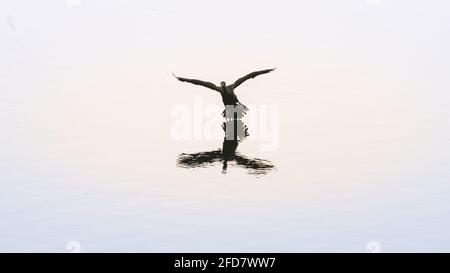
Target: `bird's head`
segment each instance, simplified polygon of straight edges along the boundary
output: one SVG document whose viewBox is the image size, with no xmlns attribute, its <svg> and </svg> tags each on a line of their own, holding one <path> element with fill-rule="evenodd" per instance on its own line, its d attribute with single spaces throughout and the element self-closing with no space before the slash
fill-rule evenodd
<svg viewBox="0 0 450 273">
<path fill-rule="evenodd" d="M 220 83 L 221 87 L 226 87 L 226 83 L 227 82 L 223 81 Z"/>
</svg>

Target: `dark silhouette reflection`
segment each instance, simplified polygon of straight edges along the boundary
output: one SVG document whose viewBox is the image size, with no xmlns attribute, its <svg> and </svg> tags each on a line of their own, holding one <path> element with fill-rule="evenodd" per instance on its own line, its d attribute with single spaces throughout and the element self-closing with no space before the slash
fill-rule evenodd
<svg viewBox="0 0 450 273">
<path fill-rule="evenodd" d="M 222 149 L 219 149 L 211 151 L 201 152 L 189 154 L 187 153 L 183 153 L 178 156 L 177 166 L 184 168 L 204 168 L 218 163 L 222 163 L 222 173 L 227 173 L 228 162 L 233 162 L 237 166 L 247 169 L 249 174 L 256 175 L 265 175 L 276 167 L 270 161 L 262 159 L 249 157 L 242 155 L 236 151 L 239 143 L 248 136 L 248 129 L 242 120 L 236 119 L 231 119 L 222 124 L 225 134 Z"/>
</svg>

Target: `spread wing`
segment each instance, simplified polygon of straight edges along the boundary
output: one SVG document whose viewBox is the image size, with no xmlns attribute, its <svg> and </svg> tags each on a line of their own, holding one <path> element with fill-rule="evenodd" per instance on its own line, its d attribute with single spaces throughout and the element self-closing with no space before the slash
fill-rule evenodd
<svg viewBox="0 0 450 273">
<path fill-rule="evenodd" d="M 249 79 L 252 79 L 256 77 L 257 76 L 271 72 L 275 70 L 275 68 L 271 69 L 269 69 L 257 71 L 253 72 L 242 77 L 237 80 L 236 81 L 233 85 L 234 88 L 238 87 L 240 85 L 244 82 Z"/>
<path fill-rule="evenodd" d="M 190 79 L 186 78 L 178 77 L 174 74 L 173 74 L 178 80 L 182 82 L 186 82 L 197 85 L 203 86 L 209 88 L 213 90 L 218 91 L 219 88 L 217 86 L 210 82 L 207 82 L 195 79 Z"/>
</svg>

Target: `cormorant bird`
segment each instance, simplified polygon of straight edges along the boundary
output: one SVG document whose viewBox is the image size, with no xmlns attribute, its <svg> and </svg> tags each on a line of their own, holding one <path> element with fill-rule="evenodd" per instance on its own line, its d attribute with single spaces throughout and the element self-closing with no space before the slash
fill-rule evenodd
<svg viewBox="0 0 450 273">
<path fill-rule="evenodd" d="M 225 81 L 221 81 L 220 86 L 217 86 L 210 82 L 201 81 L 201 80 L 178 77 L 174 74 L 173 74 L 179 81 L 191 83 L 196 85 L 200 85 L 208 88 L 218 92 L 221 94 L 223 102 L 225 106 L 230 105 L 235 106 L 239 104 L 243 106 L 245 111 L 249 109 L 239 101 L 234 91 L 235 87 L 236 88 L 247 80 L 255 78 L 257 76 L 271 72 L 275 70 L 275 68 L 271 69 L 267 69 L 253 72 L 242 77 L 237 80 L 231 85 L 227 85 Z"/>
</svg>

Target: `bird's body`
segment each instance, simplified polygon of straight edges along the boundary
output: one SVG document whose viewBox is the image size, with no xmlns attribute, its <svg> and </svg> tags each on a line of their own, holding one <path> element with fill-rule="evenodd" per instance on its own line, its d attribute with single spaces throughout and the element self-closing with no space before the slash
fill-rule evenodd
<svg viewBox="0 0 450 273">
<path fill-rule="evenodd" d="M 230 85 L 226 86 L 221 86 L 220 88 L 220 92 L 222 99 L 224 105 L 235 105 L 240 102 L 239 101 L 234 91 L 234 90 L 233 86 Z"/>
<path fill-rule="evenodd" d="M 223 80 L 220 84 L 220 87 L 212 83 L 194 79 L 190 79 L 178 77 L 174 75 L 177 79 L 183 82 L 188 82 L 196 85 L 200 85 L 216 91 L 220 93 L 221 95 L 224 106 L 231 105 L 235 106 L 241 104 L 246 109 L 245 105 L 239 102 L 234 90 L 241 84 L 247 80 L 255 77 L 259 75 L 264 74 L 271 72 L 276 69 L 268 69 L 264 70 L 253 72 L 237 80 L 233 84 L 227 85 Z"/>
</svg>

